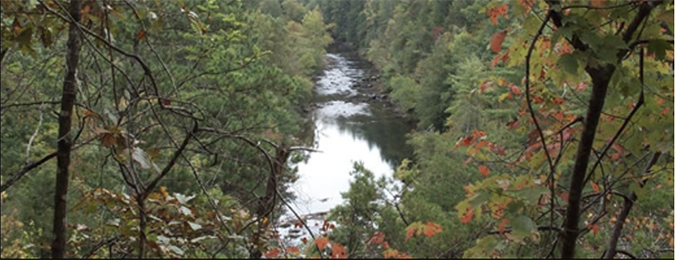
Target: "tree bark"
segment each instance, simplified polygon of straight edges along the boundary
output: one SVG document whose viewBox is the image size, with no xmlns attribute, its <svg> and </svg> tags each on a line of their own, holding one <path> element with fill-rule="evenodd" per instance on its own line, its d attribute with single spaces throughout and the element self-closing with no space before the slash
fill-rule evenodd
<svg viewBox="0 0 675 260">
<path fill-rule="evenodd" d="M 581 137 L 578 147 L 570 183 L 569 188 L 568 206 L 566 210 L 566 216 L 562 234 L 562 258 L 574 258 L 576 242 L 580 231 L 578 227 L 582 193 L 584 186 L 584 182 L 599 120 L 605 101 L 609 82 L 616 68 L 614 65 L 611 64 L 596 68 L 586 67 L 586 71 L 590 77 L 593 85 L 591 97 L 589 102 Z M 638 11 L 630 24 L 623 34 L 622 39 L 625 43 L 629 44 L 638 28 L 645 20 L 651 12 L 655 6 L 659 5 L 662 1 L 648 1 L 641 3 Z M 588 47 L 575 36 L 572 40 L 572 44 L 576 49 L 583 50 Z M 559 27 L 564 26 L 558 12 L 552 17 L 555 24 Z M 617 53 L 618 64 L 622 62 L 623 56 L 630 50 L 624 49 Z"/>
<path fill-rule="evenodd" d="M 574 258 L 574 254 L 577 237 L 579 233 L 578 225 L 579 219 L 579 213 L 581 202 L 581 197 L 584 185 L 583 185 L 599 120 L 604 104 L 610 79 L 615 69 L 614 65 L 610 65 L 597 69 L 589 69 L 587 70 L 592 79 L 593 87 L 588 109 L 585 120 L 580 142 L 578 147 L 569 190 L 568 205 L 566 212 L 566 218 L 562 235 L 562 258 Z"/>
<path fill-rule="evenodd" d="M 61 103 L 61 111 L 59 117 L 59 127 L 57 155 L 57 172 L 53 227 L 52 258 L 64 258 L 66 242 L 66 229 L 67 197 L 69 177 L 70 156 L 72 148 L 72 136 L 71 134 L 73 109 L 76 98 L 76 75 L 79 59 L 79 54 L 81 47 L 80 36 L 77 23 L 80 21 L 81 0 L 71 0 L 69 8 L 69 12 L 72 19 L 69 26 L 69 31 L 67 44 L 66 65 L 66 72 L 63 87 Z"/>
<path fill-rule="evenodd" d="M 632 192 L 628 198 L 624 198 L 623 206 L 620 212 L 614 227 L 612 235 L 608 244 L 607 252 L 604 258 L 607 259 L 613 259 L 617 252 L 617 245 L 626 219 L 631 210 L 633 205 L 638 198 L 636 193 Z M 657 162 L 661 154 L 660 152 L 656 152 L 652 157 L 648 163 L 643 171 L 643 175 L 647 174 L 651 171 L 651 167 Z M 648 179 L 646 179 L 639 185 L 642 187 L 647 183 Z"/>
</svg>

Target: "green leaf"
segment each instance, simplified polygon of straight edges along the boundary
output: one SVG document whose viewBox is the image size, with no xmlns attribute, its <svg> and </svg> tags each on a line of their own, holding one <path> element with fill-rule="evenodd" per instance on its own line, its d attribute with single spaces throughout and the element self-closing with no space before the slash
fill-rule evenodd
<svg viewBox="0 0 675 260">
<path fill-rule="evenodd" d="M 528 216 L 521 215 L 511 220 L 512 230 L 511 234 L 515 238 L 521 239 L 526 237 L 530 235 L 531 233 L 535 232 L 537 228 L 535 223 Z"/>
<path fill-rule="evenodd" d="M 657 39 L 659 40 L 653 40 L 649 41 L 647 48 L 647 53 L 650 54 L 655 54 L 655 58 L 658 60 L 662 60 L 665 56 L 667 50 L 671 50 L 672 49 L 672 45 L 667 42 L 668 41 L 661 39 Z"/>
<path fill-rule="evenodd" d="M 579 64 L 577 59 L 574 58 L 572 54 L 563 54 L 558 61 L 558 66 L 568 73 L 572 74 L 576 74 L 577 73 Z"/>
</svg>

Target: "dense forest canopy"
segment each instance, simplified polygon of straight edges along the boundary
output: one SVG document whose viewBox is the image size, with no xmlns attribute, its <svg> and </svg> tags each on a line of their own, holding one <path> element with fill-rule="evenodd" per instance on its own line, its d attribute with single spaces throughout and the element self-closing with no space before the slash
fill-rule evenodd
<svg viewBox="0 0 675 260">
<path fill-rule="evenodd" d="M 1 136 L 0 143 L 1 257 L 6 258 L 68 257 L 207 258 L 521 258 L 672 258 L 674 249 L 673 152 L 674 141 L 673 0 L 476 0 L 437 1 L 427 0 L 174 0 L 13 0 L 1 2 Z M 296 196 L 289 187 L 300 178 L 295 165 L 316 153 L 310 115 L 316 80 L 327 63 L 327 51 L 334 46 L 351 49 L 373 65 L 380 75 L 370 78 L 384 96 L 415 125 L 406 138 L 414 153 L 400 162 L 390 176 L 378 177 L 363 164 L 355 163 L 342 202 L 328 213 L 319 233 L 314 233 L 290 203 Z M 299 244 L 288 245 L 278 234 L 280 216 L 284 214 L 295 216 L 294 227 L 311 231 Z"/>
</svg>

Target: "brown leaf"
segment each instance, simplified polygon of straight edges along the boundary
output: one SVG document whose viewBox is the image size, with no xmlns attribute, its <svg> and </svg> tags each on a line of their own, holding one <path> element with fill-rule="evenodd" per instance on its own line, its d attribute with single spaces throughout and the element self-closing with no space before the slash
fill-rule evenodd
<svg viewBox="0 0 675 260">
<path fill-rule="evenodd" d="M 493 52 L 498 53 L 502 50 L 502 44 L 507 34 L 507 30 L 504 30 L 493 34 L 492 38 L 490 42 L 490 47 Z"/>
<path fill-rule="evenodd" d="M 106 133 L 101 136 L 101 143 L 108 148 L 113 146 L 116 142 L 117 141 L 114 135 L 115 134 L 107 133 Z"/>
<path fill-rule="evenodd" d="M 146 34 L 145 30 L 141 29 L 137 34 L 137 39 L 140 40 L 144 40 L 146 38 Z"/>
</svg>

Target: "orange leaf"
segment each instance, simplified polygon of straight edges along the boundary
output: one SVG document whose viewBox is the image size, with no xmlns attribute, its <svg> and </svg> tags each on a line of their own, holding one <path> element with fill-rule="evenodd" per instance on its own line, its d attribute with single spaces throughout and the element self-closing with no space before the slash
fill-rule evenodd
<svg viewBox="0 0 675 260">
<path fill-rule="evenodd" d="M 433 222 L 427 222 L 425 227 L 424 229 L 424 233 L 427 237 L 431 238 L 432 237 L 436 234 L 442 232 L 442 227 L 439 225 Z"/>
<path fill-rule="evenodd" d="M 463 217 L 460 218 L 460 220 L 461 222 L 466 224 L 467 223 L 471 220 L 474 214 L 474 212 L 471 208 L 467 208 L 466 212 L 465 212 Z"/>
<path fill-rule="evenodd" d="M 476 149 L 480 149 L 482 147 L 491 144 L 487 141 L 483 140 L 484 141 L 480 141 L 475 147 Z"/>
<path fill-rule="evenodd" d="M 498 23 L 497 18 L 499 15 L 503 15 L 506 16 L 508 9 L 508 4 L 504 4 L 504 5 L 493 8 L 489 10 L 488 11 L 488 15 L 493 23 L 494 24 L 496 25 Z"/>
<path fill-rule="evenodd" d="M 489 174 L 490 170 L 484 165 L 480 165 L 479 168 L 479 172 L 485 177 Z"/>
<path fill-rule="evenodd" d="M 268 258 L 274 258 L 278 256 L 280 252 L 280 250 L 275 248 L 271 250 L 266 253 L 265 252 L 265 257 Z"/>
<path fill-rule="evenodd" d="M 385 249 L 389 249 L 390 248 L 388 242 L 387 243 L 386 241 L 382 243 L 382 247 Z"/>
<path fill-rule="evenodd" d="M 600 189 L 598 185 L 593 181 L 591 181 L 591 185 L 592 187 L 594 192 L 597 193 L 601 190 Z"/>
<path fill-rule="evenodd" d="M 332 243 L 332 257 L 330 258 L 337 259 L 343 259 L 347 256 L 345 248 L 340 244 L 338 243 Z"/>
<path fill-rule="evenodd" d="M 301 251 L 296 247 L 288 247 L 284 250 L 286 250 L 286 252 L 293 254 L 297 254 Z"/>
<path fill-rule="evenodd" d="M 380 232 L 376 232 L 372 237 L 368 243 L 371 244 L 382 244 L 384 241 L 384 237 L 385 237 L 384 233 Z"/>
<path fill-rule="evenodd" d="M 509 219 L 505 218 L 503 218 L 498 227 L 498 230 L 500 234 L 503 234 L 504 233 L 506 229 L 506 225 L 509 221 Z"/>
<path fill-rule="evenodd" d="M 411 226 L 406 229 L 406 241 L 407 241 L 414 235 L 416 230 L 417 230 L 417 227 L 415 226 Z"/>
<path fill-rule="evenodd" d="M 316 239 L 315 242 L 318 248 L 321 250 L 325 249 L 328 242 L 329 242 L 328 238 L 324 237 L 320 237 Z"/>
<path fill-rule="evenodd" d="M 493 52 L 498 53 L 502 50 L 502 44 L 507 34 L 507 30 L 503 30 L 494 34 L 493 35 L 490 42 L 490 47 Z"/>
<path fill-rule="evenodd" d="M 590 6 L 595 7 L 602 7 L 605 3 L 608 0 L 590 0 Z"/>
</svg>

